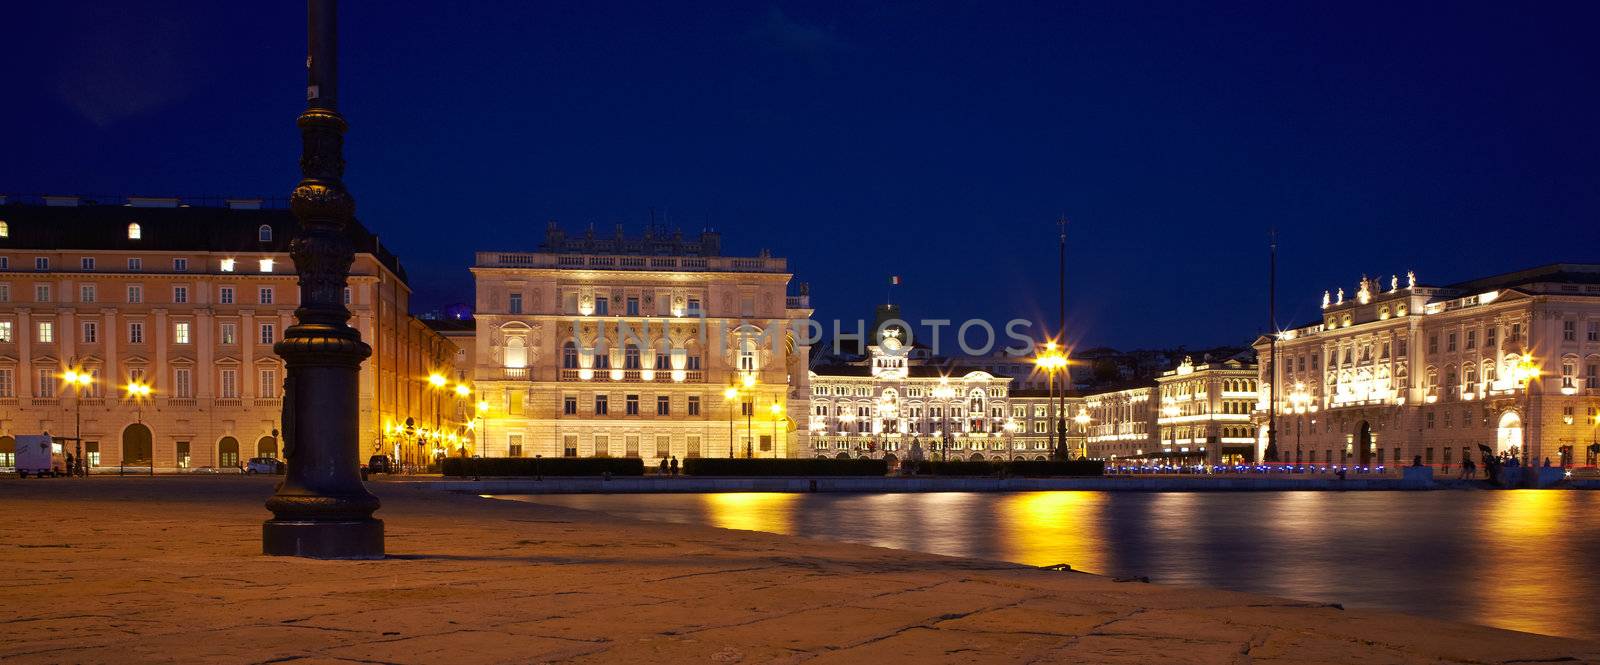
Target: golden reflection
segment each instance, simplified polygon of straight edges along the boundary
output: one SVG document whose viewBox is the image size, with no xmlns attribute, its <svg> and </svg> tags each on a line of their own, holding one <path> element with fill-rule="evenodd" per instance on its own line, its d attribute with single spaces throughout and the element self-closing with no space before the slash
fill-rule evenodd
<svg viewBox="0 0 1600 665">
<path fill-rule="evenodd" d="M 1563 571 L 1553 567 L 1554 557 L 1544 556 L 1545 550 L 1562 541 L 1567 527 L 1560 516 L 1572 514 L 1568 500 L 1573 493 L 1547 490 L 1510 490 L 1498 493 L 1498 500 L 1489 502 L 1479 533 L 1485 578 L 1482 583 L 1473 585 L 1482 595 L 1475 609 L 1481 616 L 1474 621 L 1499 627 L 1538 633 L 1549 633 L 1564 620 L 1561 613 L 1570 609 L 1561 599 L 1569 593 Z"/>
<path fill-rule="evenodd" d="M 1104 534 L 1099 519 L 1104 513 L 1105 493 L 1081 491 L 1048 491 L 1012 494 L 1002 497 L 999 503 L 1000 540 L 1003 559 L 1038 566 L 1066 563 L 1078 570 L 1093 572 L 1106 570 Z"/>
<path fill-rule="evenodd" d="M 794 534 L 793 512 L 801 495 L 789 493 L 770 493 L 753 492 L 749 493 L 716 493 L 699 495 L 711 525 L 722 528 L 769 532 L 790 535 Z"/>
</svg>

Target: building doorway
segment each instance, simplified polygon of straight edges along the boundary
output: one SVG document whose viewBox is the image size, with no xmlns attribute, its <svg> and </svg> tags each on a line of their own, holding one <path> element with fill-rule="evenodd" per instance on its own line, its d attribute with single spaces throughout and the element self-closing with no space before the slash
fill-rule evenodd
<svg viewBox="0 0 1600 665">
<path fill-rule="evenodd" d="M 236 468 L 240 466 L 239 449 L 239 443 L 234 437 L 228 436 L 221 439 L 218 445 L 218 468 Z"/>
<path fill-rule="evenodd" d="M 15 439 L 10 436 L 0 436 L 0 467 L 10 468 L 15 466 Z"/>
<path fill-rule="evenodd" d="M 1500 418 L 1496 434 L 1496 454 L 1509 453 L 1513 456 L 1520 456 L 1523 444 L 1523 428 L 1520 416 L 1516 411 L 1507 411 Z"/>
<path fill-rule="evenodd" d="M 1374 445 L 1372 431 L 1369 421 L 1362 421 L 1359 426 L 1356 441 L 1358 452 L 1359 465 L 1365 467 L 1370 467 L 1373 463 L 1373 449 Z"/>
<path fill-rule="evenodd" d="M 121 460 L 124 465 L 151 465 L 153 458 L 153 438 L 151 430 L 142 423 L 137 423 L 127 426 L 122 435 L 122 455 Z"/>
<path fill-rule="evenodd" d="M 271 458 L 276 459 L 278 446 L 276 438 L 271 436 L 265 436 L 258 439 L 257 452 L 257 457 Z"/>
</svg>

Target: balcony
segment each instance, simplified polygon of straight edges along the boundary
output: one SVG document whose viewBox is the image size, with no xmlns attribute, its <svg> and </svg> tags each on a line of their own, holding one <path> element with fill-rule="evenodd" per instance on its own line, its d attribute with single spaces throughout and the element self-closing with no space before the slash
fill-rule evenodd
<svg viewBox="0 0 1600 665">
<path fill-rule="evenodd" d="M 612 379 L 612 369 L 591 369 L 592 377 L 586 380 L 580 375 L 583 370 L 573 369 L 561 369 L 558 375 L 558 380 L 563 381 L 613 382 L 628 383 L 676 383 L 673 378 L 673 370 L 653 370 L 653 377 L 647 382 L 643 377 L 643 370 L 622 370 L 622 379 Z M 683 383 L 704 383 L 704 372 L 700 370 L 682 370 L 684 377 Z"/>
<path fill-rule="evenodd" d="M 786 296 L 786 307 L 790 309 L 810 309 L 809 295 L 799 295 L 797 296 Z"/>
<path fill-rule="evenodd" d="M 500 378 L 504 380 L 530 380 L 532 377 L 531 369 L 526 367 L 516 368 L 505 367 L 507 368 L 500 368 Z"/>
<path fill-rule="evenodd" d="M 213 400 L 213 406 L 220 407 L 238 407 L 242 406 L 242 400 L 237 398 L 220 398 Z"/>
<path fill-rule="evenodd" d="M 277 398 L 257 398 L 252 401 L 255 407 L 281 407 L 281 399 Z"/>
<path fill-rule="evenodd" d="M 195 398 L 169 398 L 165 401 L 169 407 L 194 407 L 198 404 Z"/>
</svg>

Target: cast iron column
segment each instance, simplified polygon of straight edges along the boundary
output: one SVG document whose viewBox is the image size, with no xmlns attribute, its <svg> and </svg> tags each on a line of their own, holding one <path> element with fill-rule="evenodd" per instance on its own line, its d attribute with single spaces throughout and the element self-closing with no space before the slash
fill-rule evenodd
<svg viewBox="0 0 1600 665">
<path fill-rule="evenodd" d="M 273 349 L 286 363 L 282 421 L 287 474 L 265 506 L 276 516 L 262 525 L 264 554 L 321 558 L 381 558 L 384 554 L 383 522 L 372 517 L 380 501 L 366 490 L 359 475 L 358 385 L 360 364 L 372 353 L 357 331 L 346 324 L 350 316 L 342 299 L 354 253 L 345 231 L 353 219 L 354 203 L 343 183 L 342 136 L 347 124 L 337 111 L 337 0 L 309 0 L 307 109 L 297 119 L 302 135 L 301 180 L 291 195 L 291 208 L 301 227 L 289 248 L 298 273 L 301 298 L 296 320 Z"/>
</svg>

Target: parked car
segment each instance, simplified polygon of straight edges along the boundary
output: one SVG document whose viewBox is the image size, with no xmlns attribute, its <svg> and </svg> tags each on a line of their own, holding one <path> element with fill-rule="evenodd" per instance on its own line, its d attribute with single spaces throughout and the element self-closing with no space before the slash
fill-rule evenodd
<svg viewBox="0 0 1600 665">
<path fill-rule="evenodd" d="M 218 470 L 212 466 L 200 466 L 192 469 L 191 473 L 198 474 L 217 474 Z"/>
<path fill-rule="evenodd" d="M 365 467 L 366 472 L 370 474 L 379 473 L 390 474 L 394 472 L 393 466 L 389 458 L 385 455 L 372 455 Z"/>
<path fill-rule="evenodd" d="M 282 474 L 285 469 L 285 463 L 274 458 L 266 457 L 256 457 L 249 460 L 246 464 L 244 474 Z"/>
</svg>

